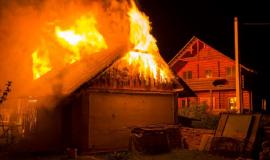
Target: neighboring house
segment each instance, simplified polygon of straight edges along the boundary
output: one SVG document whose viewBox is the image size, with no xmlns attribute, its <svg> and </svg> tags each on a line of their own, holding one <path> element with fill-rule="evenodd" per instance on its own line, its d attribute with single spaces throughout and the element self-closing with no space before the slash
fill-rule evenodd
<svg viewBox="0 0 270 160">
<path fill-rule="evenodd" d="M 218 112 L 231 110 L 236 109 L 235 72 L 235 61 L 229 57 L 218 51 L 196 37 L 192 37 L 192 38 L 176 55 L 169 63 L 170 67 L 180 76 L 195 93 L 197 97 L 184 97 L 178 98 L 178 107 L 183 108 L 188 107 L 194 105 L 206 105 L 209 111 Z M 254 71 L 245 67 L 241 64 L 242 90 L 242 94 L 243 104 L 244 110 L 252 111 L 252 76 L 254 75 Z"/>
</svg>

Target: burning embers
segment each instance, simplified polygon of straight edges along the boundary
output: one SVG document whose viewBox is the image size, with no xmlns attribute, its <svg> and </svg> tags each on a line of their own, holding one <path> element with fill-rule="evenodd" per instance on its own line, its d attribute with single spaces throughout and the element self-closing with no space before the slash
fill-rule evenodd
<svg viewBox="0 0 270 160">
<path fill-rule="evenodd" d="M 154 86 L 158 88 L 164 84 L 172 84 L 172 78 L 174 77 L 169 68 L 160 55 L 155 38 L 150 34 L 151 28 L 148 17 L 139 11 L 134 2 L 131 2 L 131 6 L 129 10 L 126 14 L 129 18 L 129 51 L 102 74 L 97 78 L 99 84 L 106 84 L 106 86 L 115 86 L 113 81 L 116 81 L 117 86 L 139 87 L 140 86 Z M 56 44 L 55 46 L 63 48 L 61 51 L 66 53 L 63 57 L 64 65 L 62 66 L 78 63 L 83 59 L 82 55 L 86 55 L 90 58 L 92 53 L 103 54 L 102 50 L 108 50 L 111 46 L 106 43 L 106 36 L 103 36 L 98 27 L 99 21 L 93 16 L 86 16 L 84 15 L 75 20 L 74 24 L 67 27 L 61 27 L 56 25 L 54 31 L 54 40 Z M 55 68 L 51 64 L 51 60 L 54 56 L 49 53 L 50 49 L 46 48 L 42 50 L 40 48 L 33 52 L 32 56 L 33 60 L 33 75 L 34 79 L 37 79 Z"/>
</svg>

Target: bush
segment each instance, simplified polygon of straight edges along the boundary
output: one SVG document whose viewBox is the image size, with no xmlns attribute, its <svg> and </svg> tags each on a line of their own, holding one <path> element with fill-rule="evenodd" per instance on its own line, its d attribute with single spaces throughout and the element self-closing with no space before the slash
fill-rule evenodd
<svg viewBox="0 0 270 160">
<path fill-rule="evenodd" d="M 178 111 L 178 115 L 181 116 L 189 118 L 195 120 L 193 121 L 192 122 L 191 127 L 198 128 L 215 129 L 217 129 L 216 128 L 218 124 L 219 119 L 219 115 L 215 115 L 208 113 L 207 112 L 207 106 L 205 105 L 193 105 L 187 108 L 184 108 Z"/>
<path fill-rule="evenodd" d="M 201 115 L 200 121 L 196 121 L 192 122 L 192 127 L 197 128 L 213 129 L 216 129 L 218 124 L 219 118 L 219 116 L 218 115 L 206 114 L 208 113 Z"/>
</svg>

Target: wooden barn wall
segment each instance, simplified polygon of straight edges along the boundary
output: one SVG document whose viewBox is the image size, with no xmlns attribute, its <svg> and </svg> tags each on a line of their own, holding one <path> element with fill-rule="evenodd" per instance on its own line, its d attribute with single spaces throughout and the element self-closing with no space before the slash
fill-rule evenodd
<svg viewBox="0 0 270 160">
<path fill-rule="evenodd" d="M 174 124 L 175 104 L 175 99 L 173 94 L 132 94 L 116 93 L 112 93 L 90 92 L 89 95 L 89 139 L 89 149 L 95 150 L 114 149 L 120 148 L 118 149 L 128 148 L 129 142 L 130 129 L 133 127 L 157 124 Z"/>
<path fill-rule="evenodd" d="M 67 97 L 63 98 L 61 102 L 57 103 L 56 106 L 49 107 L 39 107 L 37 110 L 37 120 L 36 127 L 30 135 L 29 148 L 27 144 L 25 149 L 35 151 L 51 151 L 56 152 L 63 151 L 67 148 L 77 148 L 81 151 L 88 149 L 88 138 L 89 114 L 88 95 L 83 91 L 78 95 L 74 95 Z"/>
<path fill-rule="evenodd" d="M 89 114 L 89 107 L 87 95 L 89 95 L 84 91 L 82 91 L 79 95 L 73 96 L 71 100 L 71 103 L 69 103 L 69 106 L 66 106 L 66 113 L 68 113 L 65 120 L 66 123 L 65 132 L 68 136 L 64 136 L 66 137 L 67 147 L 74 147 L 79 149 L 79 151 L 87 150 L 88 148 L 88 130 L 89 124 L 88 126 Z"/>
<path fill-rule="evenodd" d="M 20 150 L 22 151 L 43 152 L 55 152 L 61 150 L 62 150 L 63 146 L 62 131 L 62 112 L 61 107 L 57 106 L 51 107 L 43 107 L 41 106 L 37 108 L 36 123 L 34 127 L 30 132 L 25 135 L 25 139 L 21 142 Z"/>
<path fill-rule="evenodd" d="M 56 106 L 48 107 L 39 107 L 37 111 L 37 121 L 36 128 L 31 138 L 31 144 L 34 148 L 29 148 L 34 151 L 62 151 L 69 147 L 74 147 L 80 150 L 86 150 L 88 147 L 88 129 L 89 111 L 88 99 L 86 94 L 83 90 L 80 95 L 75 95 L 63 98 L 61 102 L 56 103 Z"/>
</svg>

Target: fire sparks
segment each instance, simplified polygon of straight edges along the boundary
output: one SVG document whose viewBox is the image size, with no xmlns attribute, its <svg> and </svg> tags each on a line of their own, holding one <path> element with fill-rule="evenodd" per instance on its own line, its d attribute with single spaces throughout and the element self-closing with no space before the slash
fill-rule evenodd
<svg viewBox="0 0 270 160">
<path fill-rule="evenodd" d="M 80 53 L 83 49 L 85 53 L 91 53 L 100 51 L 102 49 L 106 49 L 107 45 L 103 37 L 99 32 L 96 27 L 96 20 L 92 17 L 87 18 L 89 17 L 82 16 L 81 18 L 76 21 L 76 25 L 73 26 L 66 30 L 63 30 L 58 26 L 55 27 L 55 32 L 57 39 L 61 45 L 65 48 L 69 49 L 73 54 L 69 57 L 65 57 L 67 63 L 73 63 L 79 60 L 80 60 Z"/>
<path fill-rule="evenodd" d="M 39 50 L 35 50 L 32 54 L 33 68 L 32 67 L 33 71 L 33 78 L 36 79 L 37 79 L 43 75 L 51 70 L 50 62 L 48 57 L 48 53 L 46 51 L 43 56 L 39 55 Z"/>
</svg>

